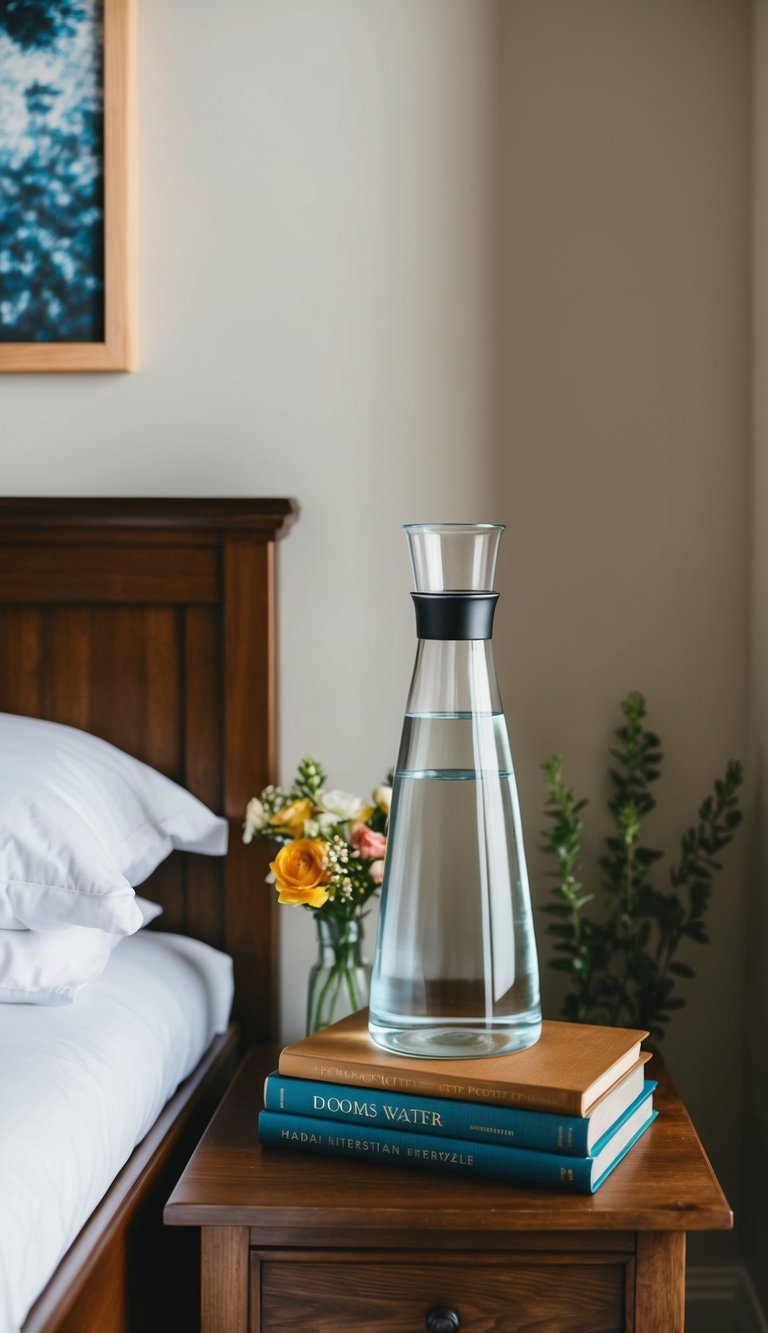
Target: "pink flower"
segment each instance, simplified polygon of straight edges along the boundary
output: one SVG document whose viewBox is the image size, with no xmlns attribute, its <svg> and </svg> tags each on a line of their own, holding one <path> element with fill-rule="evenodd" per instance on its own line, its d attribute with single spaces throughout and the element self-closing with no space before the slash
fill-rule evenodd
<svg viewBox="0 0 768 1333">
<path fill-rule="evenodd" d="M 359 852 L 361 857 L 375 861 L 383 857 L 386 850 L 387 840 L 384 835 L 369 828 L 364 823 L 355 823 L 350 830 L 350 842 Z"/>
<path fill-rule="evenodd" d="M 369 867 L 369 873 L 375 884 L 381 884 L 383 879 L 385 863 L 383 859 L 377 859 Z"/>
</svg>

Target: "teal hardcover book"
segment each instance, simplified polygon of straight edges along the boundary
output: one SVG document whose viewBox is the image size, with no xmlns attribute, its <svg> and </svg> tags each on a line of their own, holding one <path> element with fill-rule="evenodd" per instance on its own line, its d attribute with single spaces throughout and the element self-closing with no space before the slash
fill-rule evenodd
<svg viewBox="0 0 768 1333">
<path fill-rule="evenodd" d="M 358 1089 L 346 1085 L 283 1076 L 275 1071 L 265 1081 L 264 1104 L 266 1110 L 343 1122 L 507 1146 L 522 1147 L 580 1157 L 597 1156 L 623 1116 L 652 1084 L 644 1083 L 645 1055 L 598 1103 L 586 1118 L 468 1101 L 452 1100 L 378 1089 Z"/>
<path fill-rule="evenodd" d="M 648 1083 L 640 1096 L 622 1117 L 598 1154 L 588 1157 L 567 1156 L 531 1149 L 425 1135 L 411 1130 L 324 1120 L 318 1117 L 265 1110 L 259 1116 L 259 1140 L 263 1145 L 288 1148 L 311 1153 L 328 1154 L 435 1169 L 462 1175 L 481 1175 L 521 1183 L 585 1194 L 594 1193 L 657 1116 L 652 1106 L 653 1083 Z"/>
</svg>

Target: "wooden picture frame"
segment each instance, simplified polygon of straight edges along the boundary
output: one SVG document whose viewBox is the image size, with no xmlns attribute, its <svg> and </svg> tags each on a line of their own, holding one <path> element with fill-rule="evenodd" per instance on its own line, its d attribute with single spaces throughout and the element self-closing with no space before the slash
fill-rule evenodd
<svg viewBox="0 0 768 1333">
<path fill-rule="evenodd" d="M 0 342 L 0 373 L 61 372 L 123 372 L 137 369 L 137 171 L 136 0 L 101 0 L 103 19 L 103 85 L 104 339 L 96 342 L 62 342 L 54 341 Z"/>
</svg>

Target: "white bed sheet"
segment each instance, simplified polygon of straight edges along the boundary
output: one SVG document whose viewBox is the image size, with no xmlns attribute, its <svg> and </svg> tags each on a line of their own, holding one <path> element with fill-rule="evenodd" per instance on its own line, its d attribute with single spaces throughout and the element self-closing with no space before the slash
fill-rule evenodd
<svg viewBox="0 0 768 1333">
<path fill-rule="evenodd" d="M 192 1071 L 216 1033 L 226 1031 L 233 994 L 231 959 L 198 941 L 164 933 L 143 931 L 122 941 L 101 977 L 83 990 L 74 1005 L 60 1008 L 0 1004 L 0 1333 L 15 1333 L 76 1235 L 182 1080 Z"/>
</svg>

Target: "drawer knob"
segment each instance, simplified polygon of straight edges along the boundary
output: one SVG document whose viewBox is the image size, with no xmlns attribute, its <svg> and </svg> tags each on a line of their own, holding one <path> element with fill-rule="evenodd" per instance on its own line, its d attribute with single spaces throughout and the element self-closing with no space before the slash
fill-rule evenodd
<svg viewBox="0 0 768 1333">
<path fill-rule="evenodd" d="M 436 1307 L 428 1313 L 426 1320 L 427 1333 L 457 1333 L 460 1327 L 460 1319 L 458 1313 L 449 1308 L 441 1307 Z"/>
</svg>

